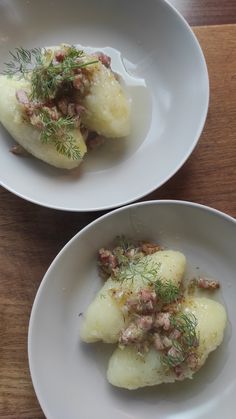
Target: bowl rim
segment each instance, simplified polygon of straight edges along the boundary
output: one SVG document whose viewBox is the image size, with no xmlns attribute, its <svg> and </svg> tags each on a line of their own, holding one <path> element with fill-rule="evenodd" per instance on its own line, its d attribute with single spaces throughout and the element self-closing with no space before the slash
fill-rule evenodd
<svg viewBox="0 0 236 419">
<path fill-rule="evenodd" d="M 181 168 L 191 155 L 199 140 L 205 124 L 208 112 L 210 95 L 209 75 L 205 58 L 201 47 L 197 37 L 188 23 L 182 15 L 173 5 L 169 3 L 169 0 L 157 0 L 163 5 L 167 7 L 179 20 L 188 32 L 189 35 L 193 40 L 201 62 L 203 74 L 205 78 L 206 87 L 203 107 L 202 108 L 202 114 L 199 121 L 199 125 L 190 147 L 185 151 L 183 156 L 179 163 L 171 170 L 168 176 L 157 185 L 153 185 L 144 191 L 124 200 L 120 200 L 117 202 L 110 204 L 105 204 L 98 206 L 91 206 L 87 208 L 75 208 L 71 206 L 66 206 L 44 202 L 31 197 L 29 193 L 25 194 L 17 191 L 15 187 L 9 186 L 0 179 L 0 185 L 7 190 L 17 196 L 27 201 L 40 206 L 48 208 L 70 212 L 84 212 L 108 210 L 120 207 L 124 205 L 130 204 L 144 197 L 158 189 L 170 180 Z"/>
<path fill-rule="evenodd" d="M 49 413 L 47 407 L 44 396 L 43 396 L 34 371 L 34 364 L 31 345 L 32 347 L 34 321 L 37 314 L 37 310 L 43 288 L 50 277 L 50 273 L 54 268 L 62 254 L 70 247 L 73 242 L 77 240 L 82 235 L 96 224 L 121 212 L 129 211 L 130 209 L 139 207 L 169 205 L 175 205 L 197 209 L 218 217 L 232 223 L 236 226 L 236 219 L 233 217 L 215 208 L 194 202 L 177 200 L 154 200 L 150 201 L 144 201 L 132 204 L 116 209 L 97 218 L 84 227 L 77 233 L 65 244 L 51 263 L 43 277 L 38 289 L 33 303 L 29 321 L 28 332 L 28 340 L 27 344 L 29 369 L 32 382 L 37 398 L 42 409 L 47 418 L 53 419 Z"/>
</svg>

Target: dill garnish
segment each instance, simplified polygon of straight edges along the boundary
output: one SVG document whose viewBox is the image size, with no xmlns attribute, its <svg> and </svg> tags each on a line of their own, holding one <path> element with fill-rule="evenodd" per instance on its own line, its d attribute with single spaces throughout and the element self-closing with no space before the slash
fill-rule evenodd
<svg viewBox="0 0 236 419">
<path fill-rule="evenodd" d="M 14 52 L 10 52 L 12 59 L 9 63 L 5 63 L 6 70 L 2 73 L 11 77 L 18 74 L 21 77 L 30 77 L 31 85 L 32 89 L 31 93 L 31 97 L 33 100 L 46 101 L 55 98 L 58 88 L 64 83 L 73 81 L 75 74 L 74 70 L 85 67 L 98 62 L 98 60 L 84 61 L 85 55 L 83 50 L 77 50 L 74 45 L 65 48 L 65 58 L 60 62 L 56 62 L 54 59 L 54 54 L 50 54 L 50 50 L 48 50 L 37 48 L 30 49 L 20 48 L 16 48 Z"/>
<path fill-rule="evenodd" d="M 172 368 L 183 363 L 190 354 L 199 344 L 199 340 L 196 333 L 197 321 L 196 317 L 191 313 L 186 314 L 181 312 L 176 315 L 171 317 L 171 323 L 172 327 L 173 327 L 181 332 L 181 335 L 178 341 L 173 339 L 172 345 L 175 350 L 175 355 L 170 354 L 166 354 L 161 356 L 161 360 L 162 364 L 170 368 Z"/>
<path fill-rule="evenodd" d="M 84 51 L 78 50 L 72 45 L 66 52 L 66 56 L 62 62 L 56 63 L 52 59 L 40 66 L 36 66 L 32 73 L 31 81 L 32 85 L 32 99 L 41 100 L 49 100 L 55 98 L 58 90 L 63 84 L 72 82 L 75 77 L 74 69 L 75 70 L 98 62 L 98 60 L 88 61 L 90 62 L 85 62 L 81 59 L 84 57 Z"/>
<path fill-rule="evenodd" d="M 5 63 L 6 69 L 1 73 L 10 77 L 18 74 L 21 79 L 21 77 L 26 77 L 27 73 L 33 70 L 33 65 L 38 65 L 38 66 L 42 65 L 42 50 L 39 48 L 27 49 L 21 48 L 16 48 L 14 52 L 9 52 L 12 59 L 9 63 Z"/>
<path fill-rule="evenodd" d="M 115 242 L 115 248 L 117 247 L 121 247 L 121 249 L 125 252 L 136 247 L 134 242 L 129 239 L 124 235 L 122 234 L 117 236 Z"/>
<path fill-rule="evenodd" d="M 154 285 L 157 296 L 164 304 L 168 304 L 173 302 L 176 301 L 179 296 L 180 291 L 179 288 L 170 281 L 166 281 L 159 279 L 157 279 L 154 283 Z"/>
<path fill-rule="evenodd" d="M 118 273 L 116 275 L 115 279 L 119 280 L 120 281 L 129 280 L 133 281 L 137 277 L 142 279 L 144 281 L 151 283 L 157 278 L 158 272 L 160 268 L 161 264 L 150 263 L 150 261 L 143 257 L 143 258 L 139 259 L 136 261 L 129 261 L 126 265 L 122 265 L 119 269 Z"/>
<path fill-rule="evenodd" d="M 185 359 L 185 358 L 182 352 L 178 352 L 177 350 L 177 354 L 176 356 L 170 355 L 162 355 L 161 360 L 162 364 L 167 367 L 170 368 L 172 368 L 183 363 Z"/>
<path fill-rule="evenodd" d="M 46 110 L 42 109 L 39 112 L 39 116 L 43 124 L 43 128 L 40 134 L 40 140 L 44 143 L 50 143 L 55 145 L 56 149 L 59 153 L 64 155 L 69 158 L 75 160 L 81 158 L 80 148 L 75 144 L 75 140 L 70 130 L 74 128 L 74 121 L 72 117 L 61 117 L 57 120 L 52 120 L 49 114 Z"/>
<path fill-rule="evenodd" d="M 11 61 L 5 64 L 6 68 L 3 74 L 10 76 L 8 77 L 17 76 L 20 78 L 24 78 L 30 82 L 31 90 L 29 94 L 30 104 L 34 106 L 35 102 L 38 107 L 42 106 L 40 110 L 35 112 L 35 116 L 39 116 L 42 123 L 42 130 L 40 134 L 40 140 L 44 143 L 50 143 L 54 145 L 59 154 L 64 155 L 70 159 L 77 160 L 81 157 L 80 149 L 76 144 L 71 129 L 75 128 L 74 119 L 69 116 L 62 115 L 55 121 L 48 112 L 42 107 L 49 102 L 57 106 L 57 98 L 61 93 L 61 88 L 70 92 L 73 86 L 72 82 L 82 67 L 97 63 L 99 59 L 93 60 L 88 60 L 83 50 L 79 50 L 74 46 L 69 46 L 63 45 L 61 52 L 63 59 L 57 61 L 55 51 L 48 49 L 32 48 L 34 49 L 16 48 L 14 52 L 10 52 Z"/>
<path fill-rule="evenodd" d="M 187 313 L 189 314 L 182 313 L 178 313 L 177 315 L 171 318 L 171 323 L 173 327 L 181 332 L 182 336 L 182 342 L 185 346 L 190 347 L 194 347 L 198 345 L 198 338 L 196 332 L 197 320 L 193 313 Z"/>
</svg>

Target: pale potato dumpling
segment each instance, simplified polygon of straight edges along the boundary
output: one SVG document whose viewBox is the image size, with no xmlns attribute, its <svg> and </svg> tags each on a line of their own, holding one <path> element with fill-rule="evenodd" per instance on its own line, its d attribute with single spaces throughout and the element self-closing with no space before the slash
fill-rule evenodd
<svg viewBox="0 0 236 419">
<path fill-rule="evenodd" d="M 120 84 L 116 79 L 111 70 L 107 68 L 99 62 L 95 65 L 91 65 L 91 84 L 88 95 L 80 103 L 86 108 L 86 112 L 83 113 L 81 117 L 82 121 L 86 127 L 95 132 L 106 137 L 123 137 L 128 135 L 130 131 L 130 104 Z M 90 58 L 94 60 L 94 57 Z"/>
<path fill-rule="evenodd" d="M 86 342 L 93 342 L 101 340 L 107 343 L 114 343 L 118 341 L 120 331 L 128 324 L 129 320 L 122 311 L 121 305 L 114 299 L 109 291 L 109 289 L 138 291 L 145 286 L 146 282 L 138 275 L 134 280 L 126 280 L 122 282 L 109 278 L 104 285 L 86 311 L 85 316 L 81 331 L 81 339 Z M 180 252 L 169 250 L 164 251 L 159 251 L 151 255 L 144 257 L 143 260 L 146 260 L 150 267 L 158 265 L 159 266 L 158 273 L 162 281 L 169 281 L 178 286 L 182 279 L 185 270 L 186 262 L 185 256 Z"/>
<path fill-rule="evenodd" d="M 168 250 L 162 250 L 164 251 L 159 251 L 151 255 L 146 257 L 153 263 L 160 264 L 160 268 L 158 271 L 159 276 L 165 281 L 169 281 L 176 285 L 179 285 L 183 277 L 185 271 L 186 265 L 186 258 L 183 253 L 178 251 Z"/>
<path fill-rule="evenodd" d="M 110 289 L 117 287 L 117 281 L 113 280 L 109 278 L 99 292 L 92 303 L 89 306 L 86 312 L 84 321 L 82 324 L 80 335 L 82 340 L 89 343 L 101 340 L 107 343 L 114 343 L 118 341 L 120 330 L 126 325 L 127 321 L 122 312 L 120 306 L 116 302 L 109 292 Z"/>
<path fill-rule="evenodd" d="M 23 88 L 26 92 L 30 90 L 30 83 L 24 80 L 18 80 L 14 78 L 9 78 L 6 76 L 0 76 L 0 89 L 1 93 L 0 98 L 0 121 L 16 141 L 26 150 L 35 157 L 44 161 L 49 164 L 59 168 L 70 169 L 77 167 L 80 163 L 82 159 L 73 160 L 59 153 L 53 144 L 43 144 L 40 139 L 40 131 L 29 123 L 22 120 L 22 109 L 16 98 L 16 91 Z M 71 132 L 75 140 L 75 144 L 79 147 L 82 158 L 86 152 L 87 148 L 79 129 L 73 129 Z"/>
<path fill-rule="evenodd" d="M 130 347 L 126 347 L 123 349 L 117 348 L 114 352 L 109 361 L 107 373 L 107 378 L 110 383 L 115 386 L 125 388 L 130 390 L 142 387 L 161 384 L 162 383 L 175 382 L 175 375 L 171 370 L 165 371 L 161 362 L 160 354 L 152 348 L 142 357 L 137 354 L 137 349 Z"/>
<path fill-rule="evenodd" d="M 190 312 L 194 314 L 198 321 L 197 330 L 197 334 L 199 331 L 200 337 L 200 341 L 198 349 L 199 362 L 202 366 L 210 352 L 214 351 L 218 345 L 219 346 L 223 339 L 224 330 L 226 323 L 227 317 L 226 312 L 224 306 L 217 302 L 208 298 L 188 298 L 185 303 L 185 313 Z"/>
<path fill-rule="evenodd" d="M 117 348 L 110 359 L 108 367 L 107 376 L 108 380 L 112 385 L 129 389 L 135 389 L 142 387 L 155 385 L 163 383 L 173 382 L 177 379 L 172 371 L 167 369 L 161 364 L 160 353 L 152 349 L 141 357 L 137 355 L 137 350 L 131 347 L 127 347 L 123 349 Z M 200 359 L 199 366 L 202 366 L 209 354 L 221 344 L 227 319 L 224 307 L 219 303 L 207 298 L 189 298 L 184 305 L 183 311 L 193 313 L 198 321 L 197 332 L 200 336 L 200 343 L 197 352 Z M 193 373 L 189 368 L 185 373 L 185 378 L 192 378 Z"/>
</svg>

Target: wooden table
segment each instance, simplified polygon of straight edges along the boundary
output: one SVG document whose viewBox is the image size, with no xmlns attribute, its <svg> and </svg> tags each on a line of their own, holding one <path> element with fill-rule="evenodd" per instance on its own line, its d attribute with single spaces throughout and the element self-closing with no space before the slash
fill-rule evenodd
<svg viewBox="0 0 236 419">
<path fill-rule="evenodd" d="M 0 188 L 0 336 L 0 417 L 11 419 L 29 418 L 34 419 L 44 417 L 34 393 L 29 373 L 27 355 L 27 331 L 31 307 L 40 282 L 47 268 L 62 246 L 81 228 L 100 215 L 100 213 L 88 213 L 82 214 L 66 213 L 40 207 L 23 200 Z M 172 0 L 171 2 L 182 12 L 191 25 L 213 25 L 193 27 L 203 49 L 209 70 L 211 90 L 210 106 L 207 121 L 199 143 L 192 155 L 179 172 L 161 188 L 144 199 L 163 199 L 167 198 L 194 201 L 214 207 L 236 217 L 236 4 L 235 0 Z"/>
</svg>

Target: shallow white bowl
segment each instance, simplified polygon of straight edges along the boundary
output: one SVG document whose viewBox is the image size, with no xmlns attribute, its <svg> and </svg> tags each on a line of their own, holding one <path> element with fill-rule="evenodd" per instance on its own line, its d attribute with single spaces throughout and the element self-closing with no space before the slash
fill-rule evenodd
<svg viewBox="0 0 236 419">
<path fill-rule="evenodd" d="M 80 169 L 69 172 L 58 170 L 32 158 L 20 158 L 9 153 L 9 149 L 14 142 L 1 126 L 0 133 L 0 182 L 4 187 L 23 198 L 45 206 L 64 210 L 85 211 L 113 208 L 133 201 L 156 189 L 169 179 L 183 164 L 189 156 L 198 140 L 204 124 L 208 108 L 209 90 L 207 69 L 201 49 L 192 31 L 179 13 L 164 0 L 119 0 L 39 0 L 13 0 L 0 2 L 0 43 L 1 47 L 0 68 L 9 59 L 8 52 L 18 46 L 30 47 L 56 45 L 63 42 L 92 46 L 98 49 L 105 47 L 112 47 L 121 52 L 125 66 L 130 75 L 146 79 L 147 89 L 130 89 L 133 100 L 132 134 L 130 138 L 116 142 L 111 142 L 102 148 L 87 155 Z"/>
<path fill-rule="evenodd" d="M 135 204 L 116 210 L 98 219 L 79 232 L 62 250 L 52 264 L 45 276 L 38 291 L 33 307 L 29 327 L 28 350 L 31 375 L 36 393 L 43 410 L 48 419 L 91 419 L 95 418 L 102 419 L 213 419 L 232 418 L 235 409 L 234 400 L 236 389 L 236 368 L 235 359 L 236 337 L 234 332 L 236 324 L 236 306 L 235 302 L 236 288 L 235 274 L 236 270 L 235 245 L 236 235 L 236 222 L 230 217 L 213 209 L 192 203 L 176 201 L 155 201 Z M 136 391 L 131 391 L 114 388 L 106 381 L 106 372 L 109 356 L 113 350 L 113 346 L 104 344 L 81 344 L 79 334 L 82 319 L 81 314 L 102 284 L 98 276 L 96 262 L 97 250 L 112 241 L 116 235 L 124 234 L 135 239 L 152 239 L 168 248 L 181 250 L 187 257 L 187 271 L 189 275 L 206 275 L 220 280 L 221 284 L 220 299 L 227 308 L 229 322 L 223 343 L 208 359 L 204 368 L 198 372 L 193 380 L 153 387 Z"/>
</svg>

